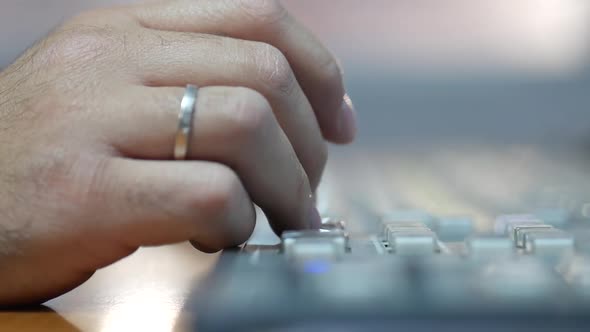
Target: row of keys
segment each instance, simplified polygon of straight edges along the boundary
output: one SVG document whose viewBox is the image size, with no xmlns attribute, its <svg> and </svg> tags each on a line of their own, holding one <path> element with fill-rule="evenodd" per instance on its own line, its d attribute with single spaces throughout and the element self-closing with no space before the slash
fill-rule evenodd
<svg viewBox="0 0 590 332">
<path fill-rule="evenodd" d="M 519 252 L 557 258 L 575 251 L 576 243 L 573 235 L 543 223 L 539 220 L 528 215 L 508 215 L 498 218 L 496 225 L 498 232 L 502 232 L 505 236 L 471 236 L 465 239 L 462 252 L 478 258 L 515 255 L 515 247 Z M 381 238 L 387 251 L 399 255 L 427 255 L 439 252 L 449 252 L 444 244 L 439 241 L 439 234 L 441 227 L 441 221 L 450 224 L 441 229 L 450 229 L 454 223 L 457 228 L 465 230 L 471 228 L 471 222 L 467 219 L 440 219 L 434 222 L 432 217 L 425 213 L 407 212 L 392 214 L 382 217 L 383 228 Z M 323 228 L 319 231 L 309 231 L 287 232 L 283 235 L 282 251 L 289 257 L 321 257 L 339 259 L 350 250 L 349 240 L 344 222 L 338 219 L 323 218 Z M 428 225 L 439 228 L 439 232 L 433 231 Z"/>
</svg>

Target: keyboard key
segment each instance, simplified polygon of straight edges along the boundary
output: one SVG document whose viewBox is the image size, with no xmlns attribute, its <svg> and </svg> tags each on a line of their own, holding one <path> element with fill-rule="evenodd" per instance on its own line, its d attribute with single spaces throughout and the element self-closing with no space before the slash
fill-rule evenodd
<svg viewBox="0 0 590 332">
<path fill-rule="evenodd" d="M 348 246 L 347 239 L 343 231 L 327 231 L 294 231 L 282 233 L 282 252 L 290 259 L 302 260 L 318 258 L 335 259 L 340 259 L 346 254 Z"/>
<path fill-rule="evenodd" d="M 553 229 L 553 227 L 549 225 L 532 223 L 516 223 L 508 226 L 507 235 L 513 239 L 515 246 L 520 247 L 524 247 L 524 234 L 526 230 L 542 230 Z"/>
<path fill-rule="evenodd" d="M 560 257 L 566 254 L 574 253 L 574 240 L 573 236 L 562 231 L 553 229 L 548 229 L 542 230 L 536 229 L 530 230 L 523 230 L 524 242 L 525 251 L 530 254 L 534 254 L 555 257 Z"/>
<path fill-rule="evenodd" d="M 514 243 L 509 238 L 497 236 L 474 236 L 476 237 L 471 237 L 466 240 L 466 249 L 469 256 L 478 259 L 485 258 L 483 259 L 502 257 L 508 257 L 514 255 L 515 252 L 514 247 Z"/>
<path fill-rule="evenodd" d="M 439 218 L 436 224 L 435 230 L 439 239 L 442 241 L 449 242 L 463 241 L 466 238 L 473 232 L 473 223 L 471 219 L 464 217 L 446 217 L 444 218 Z"/>
<path fill-rule="evenodd" d="M 433 254 L 437 249 L 436 235 L 431 230 L 401 230 L 391 234 L 389 242 L 391 249 L 395 254 L 402 255 L 426 255 Z"/>
</svg>

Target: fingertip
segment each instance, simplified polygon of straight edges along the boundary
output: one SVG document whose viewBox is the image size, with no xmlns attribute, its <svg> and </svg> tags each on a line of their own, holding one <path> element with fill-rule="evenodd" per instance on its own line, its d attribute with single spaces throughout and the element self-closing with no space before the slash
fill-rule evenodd
<svg viewBox="0 0 590 332">
<path fill-rule="evenodd" d="M 312 205 L 309 210 L 308 219 L 307 221 L 310 229 L 315 230 L 319 229 L 321 226 L 322 221 L 318 210 L 315 205 Z"/>
<path fill-rule="evenodd" d="M 356 111 L 353 103 L 351 99 L 348 94 L 344 95 L 340 111 L 337 122 L 337 130 L 339 135 L 342 139 L 342 143 L 349 143 L 353 141 L 356 136 L 357 130 L 357 120 Z"/>
<path fill-rule="evenodd" d="M 348 94 L 345 94 L 342 100 L 340 108 L 336 113 L 336 118 L 334 122 L 333 130 L 324 132 L 325 139 L 336 144 L 349 144 L 353 142 L 357 134 L 357 114 L 356 109 L 351 99 Z"/>
<path fill-rule="evenodd" d="M 196 241 L 193 240 L 189 242 L 193 247 L 201 252 L 208 254 L 213 254 L 218 252 L 222 249 L 214 249 L 204 246 Z"/>
</svg>

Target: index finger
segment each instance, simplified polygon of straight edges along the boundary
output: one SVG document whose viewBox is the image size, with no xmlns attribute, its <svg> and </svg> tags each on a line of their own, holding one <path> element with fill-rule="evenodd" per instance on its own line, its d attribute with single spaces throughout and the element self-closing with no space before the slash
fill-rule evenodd
<svg viewBox="0 0 590 332">
<path fill-rule="evenodd" d="M 356 134 L 356 118 L 354 108 L 345 92 L 340 66 L 330 51 L 311 33 L 304 27 L 276 0 L 173 0 L 156 3 L 151 5 L 134 7 L 133 12 L 143 26 L 154 29 L 218 34 L 236 38 L 262 42 L 270 44 L 282 51 L 287 58 L 304 92 L 310 101 L 323 134 L 324 138 L 335 143 L 350 143 Z"/>
</svg>

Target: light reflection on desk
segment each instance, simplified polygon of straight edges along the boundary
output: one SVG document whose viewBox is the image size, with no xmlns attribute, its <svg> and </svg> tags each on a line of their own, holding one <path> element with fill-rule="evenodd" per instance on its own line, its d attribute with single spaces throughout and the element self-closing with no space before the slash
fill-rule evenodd
<svg viewBox="0 0 590 332">
<path fill-rule="evenodd" d="M 208 255 L 200 253 L 186 243 L 180 245 L 141 249 L 129 257 L 99 271 L 88 281 L 78 288 L 63 296 L 48 302 L 47 305 L 83 331 L 162 331 L 185 330 L 179 317 L 186 300 L 194 285 L 210 271 L 219 255 Z"/>
</svg>

